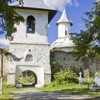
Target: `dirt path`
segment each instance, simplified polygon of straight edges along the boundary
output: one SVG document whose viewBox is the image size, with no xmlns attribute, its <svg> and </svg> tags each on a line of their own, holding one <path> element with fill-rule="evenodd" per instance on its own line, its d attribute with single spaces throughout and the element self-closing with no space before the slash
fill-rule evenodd
<svg viewBox="0 0 100 100">
<path fill-rule="evenodd" d="M 44 92 L 37 90 L 27 90 L 25 91 L 15 92 L 13 95 L 13 99 L 16 100 L 100 100 L 100 98 L 96 98 L 98 99 L 94 98 L 95 99 L 91 98 L 93 99 L 88 98 L 88 96 L 78 95 L 69 95 L 65 93 L 51 92 Z"/>
</svg>

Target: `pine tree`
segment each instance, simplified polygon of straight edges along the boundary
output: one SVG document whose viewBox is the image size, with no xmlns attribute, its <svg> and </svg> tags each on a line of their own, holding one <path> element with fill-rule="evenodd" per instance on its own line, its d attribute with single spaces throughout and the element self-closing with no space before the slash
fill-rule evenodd
<svg viewBox="0 0 100 100">
<path fill-rule="evenodd" d="M 75 45 L 76 52 L 74 53 L 77 59 L 77 60 L 82 59 L 88 59 L 88 60 L 90 64 L 90 69 L 94 69 L 92 68 L 96 69 L 96 61 L 99 57 L 100 59 L 100 3 L 98 2 L 96 3 L 94 3 L 94 7 L 92 8 L 90 12 L 86 12 L 85 14 L 87 15 L 87 19 L 83 19 L 85 24 L 86 30 L 84 31 L 85 30 L 81 30 L 79 34 L 78 33 L 74 33 L 72 34 L 72 38 L 76 46 Z"/>
</svg>

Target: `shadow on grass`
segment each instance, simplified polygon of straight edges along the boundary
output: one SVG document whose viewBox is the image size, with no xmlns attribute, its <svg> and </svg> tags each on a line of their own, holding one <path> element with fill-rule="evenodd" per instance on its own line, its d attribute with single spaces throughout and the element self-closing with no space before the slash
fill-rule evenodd
<svg viewBox="0 0 100 100">
<path fill-rule="evenodd" d="M 100 95 L 100 90 L 95 91 L 85 88 L 70 88 L 72 89 L 64 88 L 66 89 L 62 88 L 64 89 L 54 89 L 51 91 L 55 92 L 68 93 L 66 94 L 79 95 L 77 94 L 82 95 Z M 48 90 L 42 90 L 45 91 L 50 91 Z"/>
<path fill-rule="evenodd" d="M 91 91 L 88 89 L 82 89 L 84 88 L 80 89 L 72 88 L 74 89 L 65 89 L 54 91 L 57 92 L 61 92 L 71 94 L 85 94 L 83 95 L 88 94 L 90 94 L 95 91 Z"/>
</svg>

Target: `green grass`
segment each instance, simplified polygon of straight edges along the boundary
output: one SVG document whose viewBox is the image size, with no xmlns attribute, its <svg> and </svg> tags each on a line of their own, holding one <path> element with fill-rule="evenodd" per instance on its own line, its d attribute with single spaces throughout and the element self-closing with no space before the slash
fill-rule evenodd
<svg viewBox="0 0 100 100">
<path fill-rule="evenodd" d="M 32 83 L 35 82 L 34 77 L 22 77 L 24 76 L 20 77 L 18 82 L 22 84 L 28 83 Z"/>
<path fill-rule="evenodd" d="M 15 91 L 19 91 L 23 89 L 15 88 L 9 88 L 6 86 L 6 82 L 3 82 L 3 92 L 4 93 L 0 94 L 0 100 L 12 100 L 12 93 Z"/>
<path fill-rule="evenodd" d="M 88 95 L 92 96 L 91 95 L 95 96 L 100 95 L 100 90 L 94 91 L 90 89 L 89 90 L 87 85 L 82 85 L 82 86 L 79 84 L 71 84 L 61 85 L 53 87 L 52 86 L 51 84 L 45 87 L 40 89 L 40 90 L 44 91 L 48 91 L 59 92 L 63 92 L 69 94 L 77 94 Z"/>
<path fill-rule="evenodd" d="M 59 85 L 53 86 L 52 82 L 50 85 L 46 86 L 43 88 L 42 88 L 38 90 L 44 91 L 48 91 L 59 92 L 63 92 L 69 94 L 77 94 L 78 95 L 79 94 L 84 95 L 88 95 L 94 97 L 100 95 L 100 90 L 94 91 L 93 91 L 89 89 L 86 88 L 89 86 L 85 85 L 82 85 L 82 86 L 79 84 L 72 84 L 72 83 L 64 85 Z M 3 82 L 3 92 L 4 93 L 0 94 L 0 100 L 12 100 L 12 93 L 16 91 L 23 91 L 24 90 L 25 92 L 26 88 L 7 88 L 6 83 L 7 82 Z M 35 88 L 28 88 L 33 90 Z"/>
</svg>

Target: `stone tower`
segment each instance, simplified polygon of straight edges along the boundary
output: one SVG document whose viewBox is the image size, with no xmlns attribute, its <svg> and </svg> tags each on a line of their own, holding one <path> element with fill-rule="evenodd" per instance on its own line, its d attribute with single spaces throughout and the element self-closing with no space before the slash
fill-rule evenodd
<svg viewBox="0 0 100 100">
<path fill-rule="evenodd" d="M 50 47 L 48 41 L 48 37 L 47 28 L 48 24 L 54 16 L 56 14 L 56 10 L 51 8 L 50 8 L 44 4 L 43 0 L 23 0 L 23 3 L 19 3 L 18 1 L 10 5 L 10 6 L 14 6 L 17 13 L 21 14 L 24 18 L 25 20 L 26 21 L 22 23 L 22 21 L 19 25 L 15 25 L 17 28 L 17 32 L 13 34 L 14 38 L 13 41 L 10 42 L 10 47 L 9 51 L 11 52 L 21 60 L 17 61 L 11 60 L 9 63 L 8 81 L 8 85 L 12 85 L 13 86 L 17 84 L 18 82 L 19 77 L 25 72 L 30 72 L 27 74 L 33 73 L 35 77 L 35 86 L 42 86 L 50 83 L 51 81 L 51 76 L 50 59 Z"/>
</svg>

